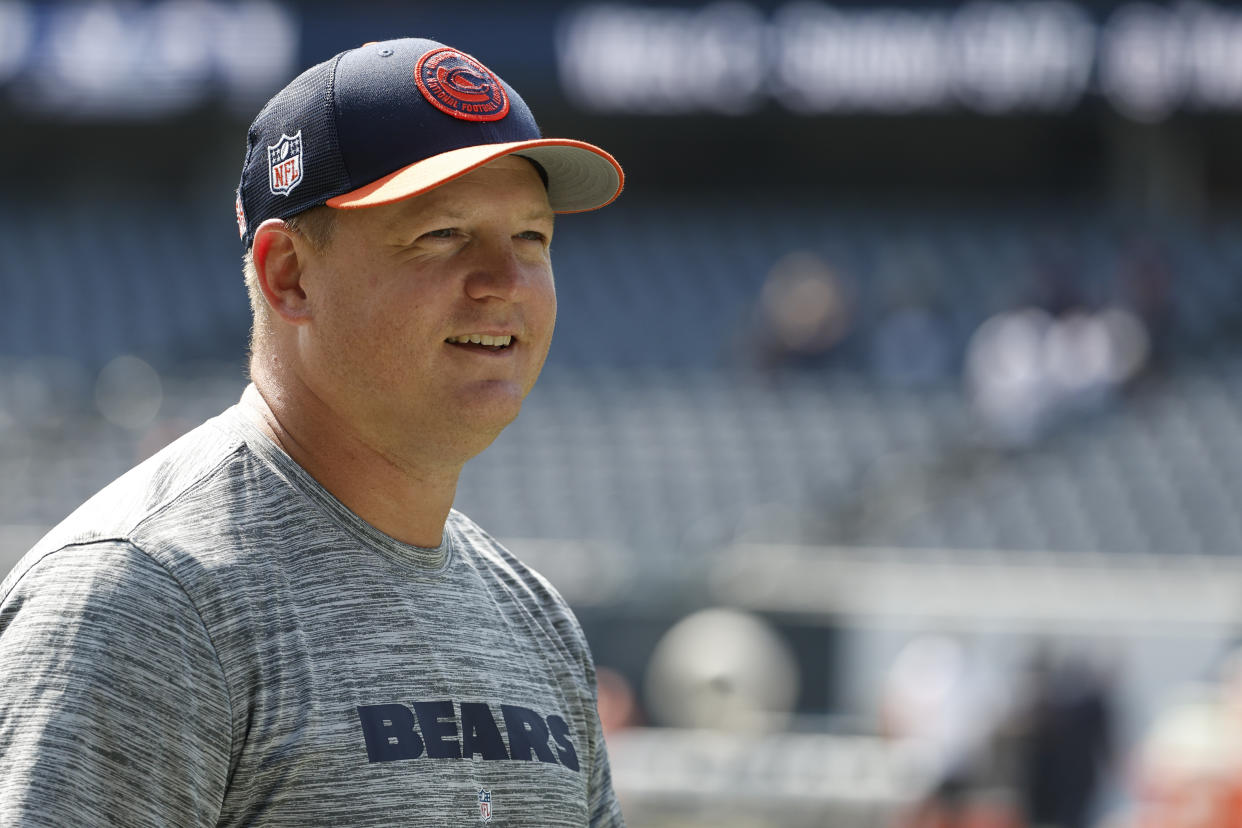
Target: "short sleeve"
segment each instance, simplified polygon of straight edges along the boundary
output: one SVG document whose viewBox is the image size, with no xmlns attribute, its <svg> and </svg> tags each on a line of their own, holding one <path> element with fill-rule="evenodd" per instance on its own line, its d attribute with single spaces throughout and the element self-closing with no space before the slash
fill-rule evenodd
<svg viewBox="0 0 1242 828">
<path fill-rule="evenodd" d="M 231 745 L 231 720 L 227 685 L 206 628 L 188 596 L 169 573 L 135 547 L 120 541 L 62 548 L 25 567 L 0 598 L 0 826 L 215 826 L 228 780 Z"/>
<path fill-rule="evenodd" d="M 597 749 L 591 769 L 589 810 L 591 828 L 624 828 L 624 822 L 619 804 L 613 790 L 609 760 L 598 714 L 593 721 Z"/>
</svg>

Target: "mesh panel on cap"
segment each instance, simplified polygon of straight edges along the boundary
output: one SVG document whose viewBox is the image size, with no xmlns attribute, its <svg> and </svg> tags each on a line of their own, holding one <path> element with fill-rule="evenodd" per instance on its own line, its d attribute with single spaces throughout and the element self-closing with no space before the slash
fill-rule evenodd
<svg viewBox="0 0 1242 828">
<path fill-rule="evenodd" d="M 240 188 L 247 224 L 245 246 L 250 245 L 256 227 L 268 218 L 287 218 L 351 189 L 350 180 L 338 150 L 332 88 L 338 56 L 305 71 L 272 99 L 257 116 L 248 133 L 247 153 Z M 278 143 L 282 135 L 295 136 L 300 130 L 302 135 L 302 180 L 287 194 L 274 194 L 270 188 L 267 148 Z"/>
</svg>

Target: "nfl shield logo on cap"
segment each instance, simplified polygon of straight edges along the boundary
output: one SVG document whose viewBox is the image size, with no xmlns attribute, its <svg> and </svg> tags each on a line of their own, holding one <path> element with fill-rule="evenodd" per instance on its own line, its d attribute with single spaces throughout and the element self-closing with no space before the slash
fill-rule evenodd
<svg viewBox="0 0 1242 828">
<path fill-rule="evenodd" d="M 303 173 L 302 156 L 302 133 L 300 129 L 293 137 L 283 134 L 278 142 L 267 147 L 269 167 L 269 188 L 272 193 L 278 195 L 286 195 L 301 182 Z"/>
<path fill-rule="evenodd" d="M 481 821 L 486 822 L 491 821 L 492 817 L 491 798 L 491 794 L 489 790 L 480 789 L 478 792 L 478 804 Z"/>
</svg>

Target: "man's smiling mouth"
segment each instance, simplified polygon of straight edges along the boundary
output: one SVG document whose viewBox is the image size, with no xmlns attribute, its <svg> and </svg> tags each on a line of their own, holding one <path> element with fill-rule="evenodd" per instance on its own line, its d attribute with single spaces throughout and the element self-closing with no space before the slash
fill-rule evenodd
<svg viewBox="0 0 1242 828">
<path fill-rule="evenodd" d="M 470 334 L 450 337 L 445 340 L 449 344 L 472 346 L 480 346 L 492 350 L 502 350 L 508 348 L 514 339 L 511 335 L 503 335 L 495 336 L 483 334 Z"/>
</svg>

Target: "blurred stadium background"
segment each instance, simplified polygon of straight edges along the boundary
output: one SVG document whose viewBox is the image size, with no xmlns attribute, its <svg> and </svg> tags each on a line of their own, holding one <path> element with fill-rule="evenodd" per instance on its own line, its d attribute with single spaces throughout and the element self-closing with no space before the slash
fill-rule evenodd
<svg viewBox="0 0 1242 828">
<path fill-rule="evenodd" d="M 474 3 L 0 0 L 0 575 L 46 530 L 121 471 L 236 400 L 243 386 L 248 315 L 232 206 L 247 124 L 261 103 L 301 68 L 363 41 L 423 34 L 475 53 L 524 93 L 546 132 L 605 145 L 627 166 L 627 193 L 607 211 L 561 219 L 555 246 L 561 321 L 545 374 L 518 422 L 465 471 L 457 504 L 554 580 L 579 612 L 595 649 L 617 785 L 632 826 L 1236 826 L 1242 824 L 1242 672 L 1234 655 L 1242 616 L 1242 8 L 1202 3 L 968 2 Z"/>
</svg>

